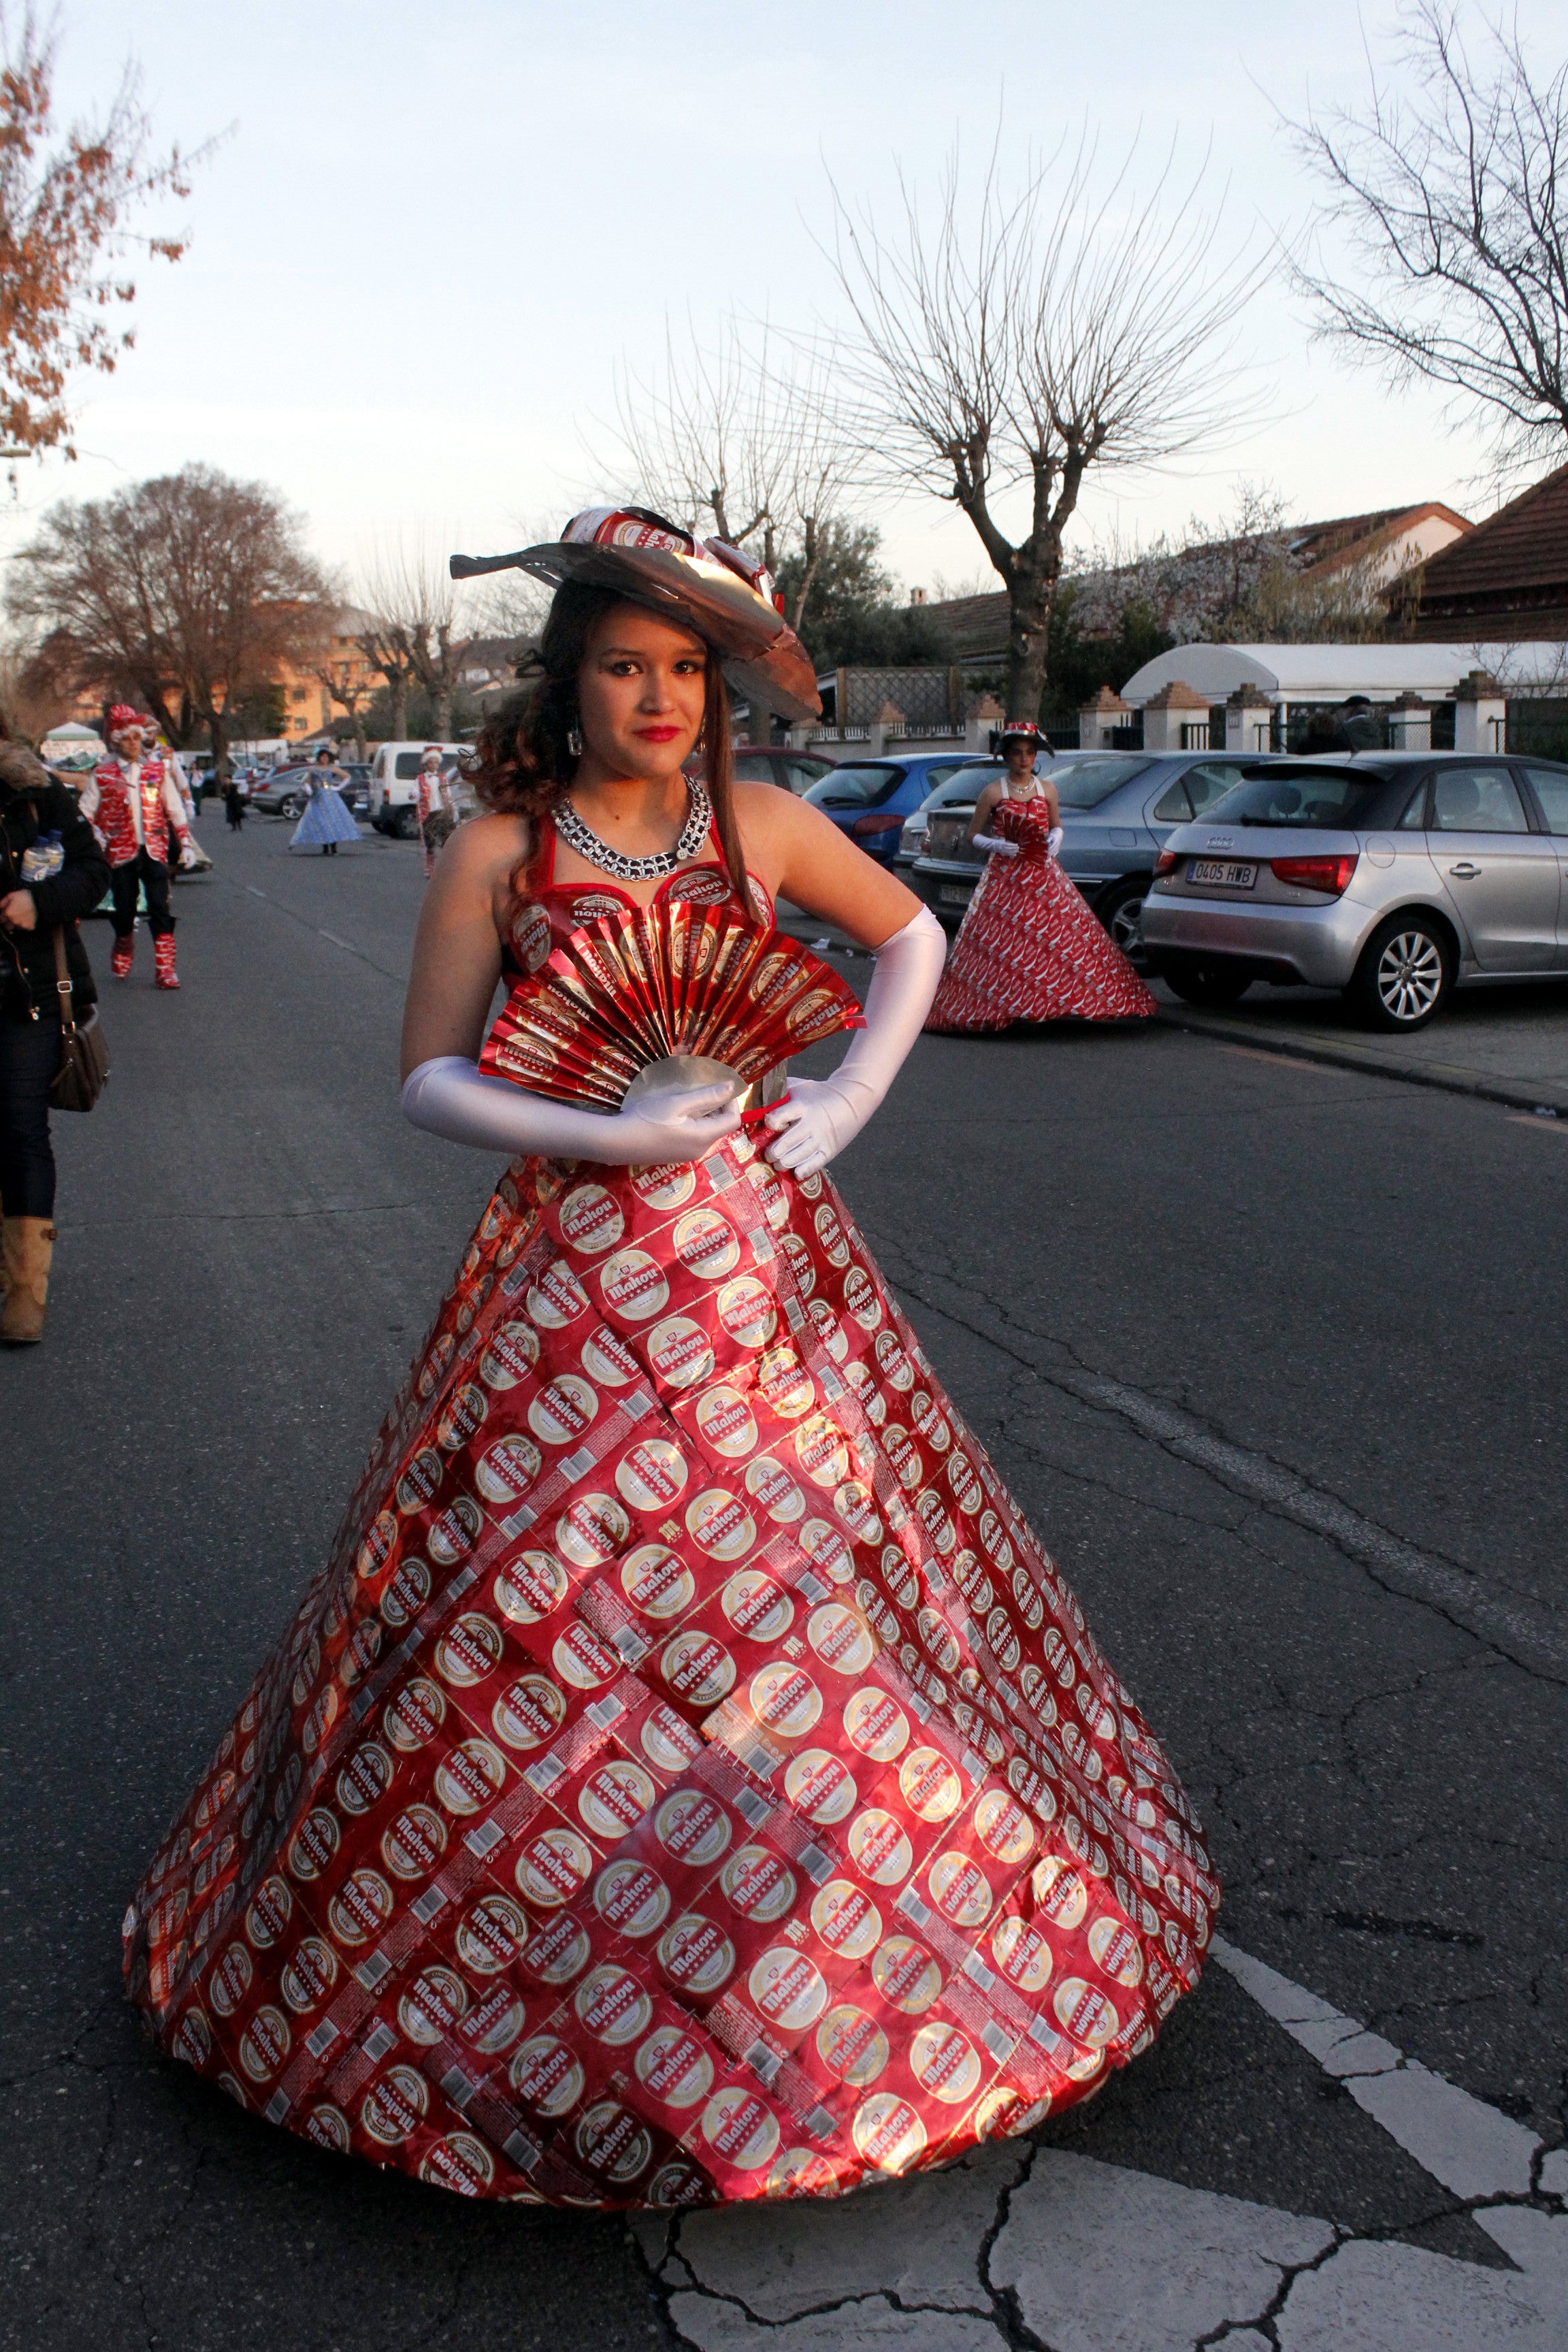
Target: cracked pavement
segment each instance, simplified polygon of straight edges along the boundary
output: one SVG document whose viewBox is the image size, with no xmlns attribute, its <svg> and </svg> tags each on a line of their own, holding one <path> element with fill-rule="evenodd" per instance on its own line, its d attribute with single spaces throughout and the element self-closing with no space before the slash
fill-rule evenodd
<svg viewBox="0 0 1568 2352">
<path fill-rule="evenodd" d="M 13 1465 L 5 1547 L 3 2072 L 7 2101 L 0 2346 L 359 2352 L 629 2346 L 1100 2352 L 1562 2346 L 1567 2338 L 1563 1760 L 1568 1660 L 1561 1559 L 1560 1420 L 1568 1349 L 1556 1241 L 1568 1147 L 1485 1104 L 1173 1033 L 921 1043 L 893 1099 L 837 1173 L 939 1370 L 1072 1580 L 1109 1656 L 1148 1710 L 1206 1821 L 1226 1886 L 1226 1954 L 1151 2051 L 1086 2106 L 954 2167 L 829 2204 L 645 2220 L 479 2207 L 332 2158 L 259 2125 L 142 2048 L 118 1990 L 118 1920 L 139 1866 L 327 1541 L 367 1440 L 471 1224 L 489 1169 L 400 1126 L 389 1076 L 419 874 L 406 847 L 290 864 L 279 825 L 219 842 L 218 873 L 177 893 L 184 992 L 154 1000 L 146 971 L 106 1003 L 115 1083 L 91 1120 L 62 1120 L 59 1276 L 47 1348 L 0 1361 Z"/>
</svg>

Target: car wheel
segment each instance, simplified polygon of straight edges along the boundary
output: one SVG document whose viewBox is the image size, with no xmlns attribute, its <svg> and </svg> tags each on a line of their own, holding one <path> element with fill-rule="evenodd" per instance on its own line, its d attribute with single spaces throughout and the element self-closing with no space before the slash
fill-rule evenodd
<svg viewBox="0 0 1568 2352">
<path fill-rule="evenodd" d="M 302 812 L 302 803 L 291 794 L 285 797 L 279 804 L 279 814 L 286 820 L 297 821 Z"/>
<path fill-rule="evenodd" d="M 397 811 L 392 821 L 391 830 L 394 837 L 399 840 L 407 840 L 416 836 L 417 830 L 416 817 L 412 810 L 405 808 Z"/>
<path fill-rule="evenodd" d="M 1392 917 L 1373 933 L 1363 952 L 1347 993 L 1365 1027 L 1406 1034 L 1426 1025 L 1443 1007 L 1452 984 L 1454 965 L 1453 945 L 1443 928 L 1428 916 L 1415 913 Z"/>
<path fill-rule="evenodd" d="M 1223 1009 L 1239 1002 L 1250 985 L 1252 974 L 1228 961 L 1194 962 L 1162 970 L 1161 975 L 1182 1000 L 1199 1008 Z"/>
<path fill-rule="evenodd" d="M 1102 897 L 1094 911 L 1118 949 L 1140 970 L 1147 968 L 1142 931 L 1142 917 L 1148 883 L 1145 878 L 1132 878 L 1115 887 Z"/>
</svg>

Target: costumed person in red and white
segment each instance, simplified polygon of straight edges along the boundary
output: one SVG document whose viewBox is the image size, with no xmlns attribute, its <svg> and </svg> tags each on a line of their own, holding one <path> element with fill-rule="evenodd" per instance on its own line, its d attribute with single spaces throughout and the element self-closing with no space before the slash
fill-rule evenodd
<svg viewBox="0 0 1568 2352">
<path fill-rule="evenodd" d="M 179 863 L 188 868 L 197 862 L 184 803 L 169 763 L 157 756 L 144 757 L 145 723 L 133 708 L 121 702 L 111 707 L 109 716 L 110 757 L 100 763 L 81 793 L 80 809 L 103 843 L 110 865 L 115 940 L 110 968 L 114 978 L 127 980 L 132 969 L 138 894 L 144 891 L 150 933 L 153 938 L 155 986 L 176 990 L 174 920 L 169 910 L 170 835 L 178 845 Z"/>
<path fill-rule="evenodd" d="M 437 745 L 426 744 L 421 758 L 416 801 L 416 818 L 424 872 L 427 879 L 433 873 L 436 855 L 451 825 L 442 825 L 441 819 L 450 816 L 442 775 L 443 754 Z"/>
<path fill-rule="evenodd" d="M 1035 772 L 1041 735 L 1033 721 L 1008 721 L 1000 740 L 1005 772 L 981 793 L 966 836 L 990 856 L 963 919 L 947 970 L 925 1025 L 943 1034 L 997 1031 L 1020 1022 L 1127 1020 L 1152 1016 L 1157 1003 L 1056 860 L 1062 837 L 1058 795 L 1049 779 Z"/>
</svg>

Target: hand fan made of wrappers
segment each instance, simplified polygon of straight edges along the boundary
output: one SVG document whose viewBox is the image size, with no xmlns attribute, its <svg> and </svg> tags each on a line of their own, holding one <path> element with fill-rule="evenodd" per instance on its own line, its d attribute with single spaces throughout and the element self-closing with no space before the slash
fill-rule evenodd
<svg viewBox="0 0 1568 2352">
<path fill-rule="evenodd" d="M 836 973 L 797 941 L 744 920 L 731 902 L 713 905 L 673 898 L 589 920 L 514 987 L 484 1043 L 479 1068 L 546 1097 L 614 1111 L 656 1089 L 732 1081 L 745 1116 L 760 1116 L 759 1084 L 792 1054 L 840 1031 L 865 1026 L 854 994 Z"/>
</svg>

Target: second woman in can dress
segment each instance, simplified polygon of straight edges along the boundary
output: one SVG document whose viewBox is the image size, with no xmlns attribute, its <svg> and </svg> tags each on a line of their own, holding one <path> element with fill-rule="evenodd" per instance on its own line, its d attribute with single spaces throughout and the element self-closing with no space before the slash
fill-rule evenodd
<svg viewBox="0 0 1568 2352">
<path fill-rule="evenodd" d="M 1034 764 L 1040 744 L 1039 730 L 1030 722 L 1009 722 L 1002 736 L 1005 777 L 986 786 L 977 803 L 968 837 L 988 852 L 988 862 L 971 899 L 926 1027 L 944 1034 L 998 1031 L 1017 1023 L 1044 1023 L 1065 1019 L 1100 1022 L 1151 1018 L 1157 1003 L 1055 858 L 1061 839 L 1059 812 L 1049 775 L 1037 776 Z"/>
<path fill-rule="evenodd" d="M 942 1387 L 825 1168 L 876 1110 L 918 1033 L 941 967 L 933 919 L 812 808 L 766 785 L 731 784 L 724 664 L 748 694 L 808 709 L 812 671 L 744 560 L 644 515 L 591 513 L 531 558 L 559 588 L 531 703 L 489 729 L 479 783 L 492 813 L 462 825 L 444 853 L 422 913 L 404 1037 L 408 1115 L 442 1137 L 513 1154 L 386 1423 L 331 1551 L 138 1887 L 125 1923 L 128 1982 L 161 2045 L 256 2112 L 314 2141 L 468 2194 L 585 2209 L 826 2194 L 938 2163 L 1084 2097 L 1144 2047 L 1199 1971 L 1218 1892 L 1185 1796 L 1068 1589 Z M 609 1112 L 527 1092 L 476 1067 L 497 980 L 527 981 L 602 923 L 631 937 L 673 901 L 735 908 L 764 945 L 779 896 L 858 938 L 877 958 L 861 1032 L 830 1076 L 800 1078 L 748 1129 L 726 1084 L 657 1088 Z M 702 740 L 709 791 L 686 782 L 682 765 Z"/>
</svg>

